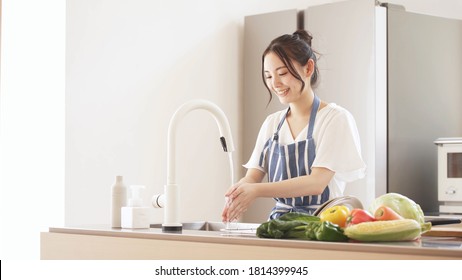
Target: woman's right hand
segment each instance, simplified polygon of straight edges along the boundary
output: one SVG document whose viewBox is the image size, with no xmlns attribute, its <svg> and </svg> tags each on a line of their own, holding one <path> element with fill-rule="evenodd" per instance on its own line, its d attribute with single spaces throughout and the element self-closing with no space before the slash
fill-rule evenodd
<svg viewBox="0 0 462 280">
<path fill-rule="evenodd" d="M 261 182 L 265 175 L 265 173 L 257 169 L 252 168 L 247 170 L 246 176 L 242 178 L 239 182 L 233 185 L 229 188 L 225 194 L 226 203 L 222 212 L 222 222 L 231 222 L 239 217 L 242 213 L 246 211 L 248 206 L 251 204 L 256 197 L 252 187 L 250 185 L 253 183 L 257 183 Z"/>
<path fill-rule="evenodd" d="M 257 197 L 256 189 L 254 183 L 240 182 L 231 188 L 226 194 L 228 201 L 222 214 L 222 219 L 226 222 L 232 222 L 236 220 L 241 217 L 243 213 L 247 211 L 250 206 Z"/>
<path fill-rule="evenodd" d="M 230 197 L 230 196 L 237 188 L 237 186 L 239 183 L 235 185 L 234 185 L 229 188 L 225 194 L 225 203 L 224 208 L 222 212 L 222 221 L 225 222 L 232 222 L 228 216 L 230 207 L 232 202 L 232 200 Z"/>
</svg>

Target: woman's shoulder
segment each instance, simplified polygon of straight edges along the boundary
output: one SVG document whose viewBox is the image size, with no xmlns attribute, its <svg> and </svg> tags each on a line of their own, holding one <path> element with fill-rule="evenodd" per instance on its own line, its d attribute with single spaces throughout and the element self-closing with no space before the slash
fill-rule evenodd
<svg viewBox="0 0 462 280">
<path fill-rule="evenodd" d="M 278 125 L 279 123 L 285 115 L 287 111 L 287 109 L 282 109 L 284 110 L 277 111 L 267 116 L 264 122 L 264 125 L 271 126 Z"/>
<path fill-rule="evenodd" d="M 329 103 L 318 112 L 318 116 L 316 120 L 318 124 L 322 127 L 327 127 L 327 126 L 335 128 L 339 126 L 343 126 L 347 124 L 356 126 L 356 122 L 352 114 L 345 108 L 334 103 Z"/>
<path fill-rule="evenodd" d="M 347 117 L 347 118 L 351 117 L 351 113 L 346 109 L 345 108 L 340 106 L 335 103 L 327 103 L 325 107 L 323 108 L 318 112 L 318 116 L 331 119 L 334 118 L 343 117 Z"/>
</svg>

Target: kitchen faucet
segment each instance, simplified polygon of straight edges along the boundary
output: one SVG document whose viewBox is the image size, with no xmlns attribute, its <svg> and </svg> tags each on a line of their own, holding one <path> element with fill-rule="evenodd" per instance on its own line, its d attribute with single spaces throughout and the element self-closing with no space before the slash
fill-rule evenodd
<svg viewBox="0 0 462 280">
<path fill-rule="evenodd" d="M 176 182 L 176 170 L 175 166 L 176 148 L 176 132 L 178 123 L 185 115 L 191 111 L 198 109 L 206 110 L 211 113 L 217 123 L 220 134 L 220 140 L 224 151 L 230 153 L 234 151 L 234 145 L 228 120 L 223 111 L 216 105 L 210 101 L 198 99 L 199 100 L 193 100 L 185 103 L 178 108 L 170 120 L 168 131 L 167 166 L 167 183 L 164 187 L 164 194 L 157 194 L 152 197 L 152 205 L 156 208 L 160 208 L 164 207 L 164 221 L 162 225 L 162 232 L 181 233 L 182 229 L 182 225 L 179 219 L 179 188 Z"/>
</svg>

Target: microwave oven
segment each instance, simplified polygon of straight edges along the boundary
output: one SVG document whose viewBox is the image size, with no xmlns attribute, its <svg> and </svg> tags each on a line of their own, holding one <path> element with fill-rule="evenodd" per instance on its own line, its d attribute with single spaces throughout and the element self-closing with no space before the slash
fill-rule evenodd
<svg viewBox="0 0 462 280">
<path fill-rule="evenodd" d="M 440 213 L 451 213 L 458 214 L 462 213 L 462 138 L 439 138 L 433 142 L 437 145 L 438 153 L 438 200 L 440 204 L 439 209 Z"/>
</svg>

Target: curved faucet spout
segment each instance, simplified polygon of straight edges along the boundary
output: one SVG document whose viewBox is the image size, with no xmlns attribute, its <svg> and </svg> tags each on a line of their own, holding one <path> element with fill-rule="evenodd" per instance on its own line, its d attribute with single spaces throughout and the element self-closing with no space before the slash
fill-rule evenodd
<svg viewBox="0 0 462 280">
<path fill-rule="evenodd" d="M 167 183 L 164 189 L 165 198 L 164 217 L 164 222 L 162 226 L 164 232 L 181 232 L 182 229 L 182 225 L 179 220 L 179 190 L 176 184 L 176 168 L 175 164 L 176 154 L 176 132 L 179 121 L 188 113 L 193 110 L 199 109 L 203 109 L 211 113 L 217 123 L 220 134 L 220 138 L 225 152 L 231 152 L 235 149 L 228 120 L 223 111 L 215 104 L 209 101 L 200 99 L 190 101 L 179 107 L 170 120 L 168 131 L 167 178 Z"/>
<path fill-rule="evenodd" d="M 199 100 L 193 100 L 185 103 L 178 108 L 170 120 L 168 131 L 168 147 L 167 162 L 168 166 L 167 173 L 167 184 L 176 184 L 176 170 L 175 166 L 176 148 L 176 137 L 177 125 L 184 116 L 191 111 L 198 109 L 203 109 L 212 114 L 218 126 L 220 137 L 224 137 L 226 139 L 227 151 L 230 152 L 234 151 L 234 144 L 232 139 L 230 126 L 227 118 L 223 111 L 215 104 L 207 100 L 197 99 Z"/>
</svg>

